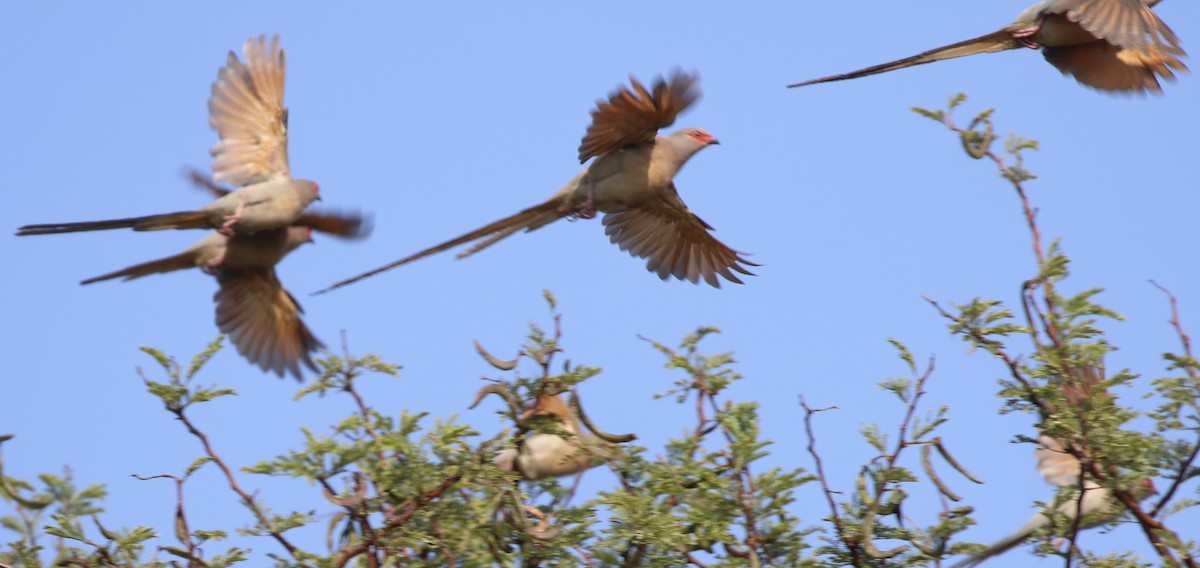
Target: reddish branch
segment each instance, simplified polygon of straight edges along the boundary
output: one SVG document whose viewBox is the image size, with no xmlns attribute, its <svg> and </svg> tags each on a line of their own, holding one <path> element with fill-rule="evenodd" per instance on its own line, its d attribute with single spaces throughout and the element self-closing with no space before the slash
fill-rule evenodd
<svg viewBox="0 0 1200 568">
<path fill-rule="evenodd" d="M 206 435 L 194 426 L 185 414 L 183 407 L 174 408 L 168 407 L 171 412 L 183 423 L 189 432 L 200 440 L 206 453 L 223 472 L 232 490 L 238 494 L 257 519 L 262 527 L 273 537 L 295 558 L 300 550 L 283 536 L 282 532 L 275 529 L 272 523 L 258 506 L 252 496 L 240 487 L 232 470 L 228 465 L 215 451 Z"/>
</svg>

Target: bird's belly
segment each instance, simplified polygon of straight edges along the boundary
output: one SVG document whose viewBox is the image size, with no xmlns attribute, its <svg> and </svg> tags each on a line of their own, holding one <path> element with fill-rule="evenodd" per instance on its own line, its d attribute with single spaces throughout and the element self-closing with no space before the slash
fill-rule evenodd
<svg viewBox="0 0 1200 568">
<path fill-rule="evenodd" d="M 237 234 L 228 240 L 226 247 L 226 256 L 221 266 L 225 269 L 254 269 L 271 267 L 278 263 L 287 253 L 287 227 L 245 235 Z"/>
<path fill-rule="evenodd" d="M 286 227 L 292 224 L 298 216 L 291 213 L 298 211 L 298 207 L 280 202 L 286 198 L 277 198 L 271 201 L 256 203 L 248 203 L 245 208 L 242 219 L 235 226 L 235 231 L 242 233 L 254 233 Z"/>
<path fill-rule="evenodd" d="M 1048 47 L 1060 47 L 1083 44 L 1098 41 L 1097 37 L 1063 15 L 1047 15 L 1035 39 L 1040 45 Z"/>
<path fill-rule="evenodd" d="M 606 211 L 624 210 L 638 203 L 651 195 L 647 176 L 645 171 L 637 171 L 608 177 L 595 184 L 595 208 L 600 211 Z"/>
</svg>

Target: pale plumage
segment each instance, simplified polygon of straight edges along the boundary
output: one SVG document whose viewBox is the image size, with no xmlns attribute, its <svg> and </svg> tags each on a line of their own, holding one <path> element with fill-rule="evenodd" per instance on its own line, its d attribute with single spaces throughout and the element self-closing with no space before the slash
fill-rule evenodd
<svg viewBox="0 0 1200 568">
<path fill-rule="evenodd" d="M 265 35 L 245 42 L 246 63 L 242 64 L 231 51 L 226 64 L 219 72 L 209 101 L 210 123 L 221 139 L 212 147 L 214 179 L 241 187 L 193 211 L 98 221 L 42 224 L 22 226 L 17 234 L 21 236 L 125 228 L 141 231 L 171 229 L 218 229 L 227 234 L 234 232 L 251 233 L 290 226 L 312 201 L 319 199 L 318 186 L 312 180 L 292 180 L 286 154 L 287 134 L 287 111 L 283 103 L 283 84 L 285 73 L 285 59 L 277 36 L 268 44 Z"/>
<path fill-rule="evenodd" d="M 1042 436 L 1035 454 L 1037 461 L 1037 470 L 1047 482 L 1060 487 L 1078 488 L 1080 484 L 1081 468 L 1079 460 L 1073 455 L 1057 440 Z M 1081 528 L 1090 528 L 1112 520 L 1122 512 L 1120 506 L 1110 491 L 1092 480 L 1084 478 L 1082 502 L 1076 497 L 1068 500 L 1060 505 L 1057 510 L 1069 519 L 1074 519 L 1081 511 L 1085 519 L 1095 513 L 1108 513 L 1101 518 L 1085 521 Z M 1013 534 L 970 558 L 957 564 L 952 568 L 966 568 L 976 566 L 1021 544 L 1039 530 L 1050 525 L 1050 519 L 1043 513 L 1038 513 Z M 1136 498 L 1143 499 L 1155 493 L 1154 485 L 1150 479 L 1144 479 L 1130 490 Z"/>
<path fill-rule="evenodd" d="M 535 480 L 572 475 L 603 463 L 613 456 L 615 450 L 613 446 L 586 431 L 560 395 L 543 395 L 538 397 L 535 406 L 525 413 L 525 418 L 536 415 L 552 416 L 557 419 L 555 424 L 564 434 L 533 432 L 518 443 L 518 447 L 504 450 L 497 454 L 493 462 L 502 469 L 519 473 L 525 479 Z"/>
</svg>

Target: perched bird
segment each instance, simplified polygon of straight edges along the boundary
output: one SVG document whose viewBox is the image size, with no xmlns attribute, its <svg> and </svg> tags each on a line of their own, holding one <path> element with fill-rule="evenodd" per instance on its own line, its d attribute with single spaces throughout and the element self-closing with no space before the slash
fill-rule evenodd
<svg viewBox="0 0 1200 568">
<path fill-rule="evenodd" d="M 719 288 L 718 274 L 731 282 L 742 283 L 734 273 L 751 274 L 743 265 L 756 266 L 710 235 L 712 228 L 689 209 L 677 192 L 672 179 L 695 153 L 718 142 L 714 136 L 699 128 L 684 128 L 664 137 L 656 135 L 659 129 L 673 124 L 677 115 L 699 99 L 698 76 L 677 71 L 668 79 L 659 78 L 649 90 L 633 78 L 630 88 L 620 87 L 591 112 L 592 120 L 579 148 L 579 162 L 594 161 L 543 203 L 387 265 L 337 283 L 317 293 L 325 292 L 459 245 L 475 242 L 457 257 L 462 258 L 479 251 L 518 231 L 532 231 L 564 217 L 592 218 L 598 210 L 605 213 L 602 222 L 611 241 L 634 256 L 647 259 L 647 268 L 665 280 L 670 276 L 695 283 L 700 279 Z"/>
<path fill-rule="evenodd" d="M 291 176 L 287 158 L 287 110 L 284 106 L 285 57 L 277 35 L 268 43 L 265 35 L 247 40 L 244 49 L 247 61 L 244 65 L 232 51 L 228 54 L 226 66 L 220 69 L 208 103 L 210 125 L 221 138 L 210 150 L 215 181 L 234 184 L 240 188 L 196 210 L 111 220 L 30 225 L 19 228 L 18 236 L 125 228 L 144 230 L 216 228 L 228 236 L 236 232 L 246 234 L 286 227 L 294 223 L 311 202 L 320 198 L 317 183 L 307 180 L 295 180 Z"/>
<path fill-rule="evenodd" d="M 1083 485 L 1082 506 L 1077 496 L 1065 502 L 1057 508 L 1058 512 L 1073 520 L 1080 511 L 1086 517 L 1080 528 L 1091 528 L 1113 520 L 1121 513 L 1121 506 L 1109 490 L 1090 479 L 1085 479 Z M 1061 442 L 1042 435 L 1035 455 L 1037 462 L 1037 470 L 1047 482 L 1062 487 L 1080 487 L 1081 468 L 1079 460 L 1065 449 Z M 1050 520 L 1045 513 L 1038 513 L 1012 535 L 996 543 L 989 548 L 954 566 L 954 568 L 965 568 L 974 566 L 1010 550 L 1019 545 L 1040 529 L 1050 525 Z M 1152 480 L 1143 478 L 1136 486 L 1130 489 L 1135 498 L 1143 499 L 1157 493 Z M 1093 513 L 1106 513 L 1101 517 L 1094 517 Z"/>
<path fill-rule="evenodd" d="M 1041 49 L 1046 60 L 1065 74 L 1073 75 L 1078 82 L 1101 91 L 1142 93 L 1146 91 L 1161 92 L 1158 77 L 1174 80 L 1175 72 L 1188 69 L 1178 58 L 1186 55 L 1173 31 L 1150 9 L 1160 0 L 1072 0 L 1042 0 L 1021 13 L 1013 23 L 993 33 L 931 50 L 914 56 L 850 72 L 789 85 L 795 87 L 861 77 L 952 58 L 1022 48 Z"/>
<path fill-rule="evenodd" d="M 560 394 L 538 396 L 535 405 L 520 418 L 526 420 L 534 416 L 551 416 L 557 419 L 555 424 L 569 436 L 547 433 L 533 433 L 523 439 L 516 448 L 503 450 L 494 458 L 494 463 L 503 470 L 518 472 L 524 479 L 535 480 L 572 475 L 604 463 L 613 456 L 613 445 L 598 438 L 582 428 L 579 420 L 570 409 Z"/>
</svg>

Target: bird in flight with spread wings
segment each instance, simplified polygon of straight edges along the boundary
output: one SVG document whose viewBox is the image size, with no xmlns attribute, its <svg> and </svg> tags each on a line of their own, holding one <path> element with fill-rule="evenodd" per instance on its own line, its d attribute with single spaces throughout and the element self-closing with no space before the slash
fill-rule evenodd
<svg viewBox="0 0 1200 568">
<path fill-rule="evenodd" d="M 751 275 L 746 266 L 758 266 L 715 238 L 710 232 L 714 229 L 689 209 L 678 194 L 672 179 L 695 153 L 719 142 L 713 135 L 699 128 L 685 128 L 661 137 L 657 131 L 674 123 L 677 116 L 699 99 L 698 75 L 677 71 L 668 78 L 658 78 L 649 89 L 633 78 L 629 87 L 620 87 L 591 111 L 592 121 L 580 144 L 578 157 L 582 164 L 593 158 L 593 162 L 543 203 L 381 267 L 337 283 L 316 293 L 326 292 L 456 246 L 474 243 L 457 257 L 467 257 L 519 231 L 532 231 L 564 217 L 590 218 L 603 211 L 602 223 L 611 241 L 634 256 L 647 260 L 647 269 L 664 280 L 671 277 L 696 283 L 700 280 L 719 288 L 718 275 L 734 283 L 742 283 L 735 273 Z"/>
<path fill-rule="evenodd" d="M 1158 0 L 1044 0 L 1026 9 L 1011 24 L 993 33 L 927 51 L 914 56 L 850 72 L 788 85 L 794 87 L 857 78 L 952 58 L 1023 48 L 1041 49 L 1046 60 L 1065 74 L 1073 75 L 1079 83 L 1101 91 L 1143 93 L 1148 91 L 1161 93 L 1158 78 L 1174 79 L 1176 73 L 1187 69 L 1179 58 L 1186 55 L 1173 31 L 1151 9 Z"/>
</svg>

